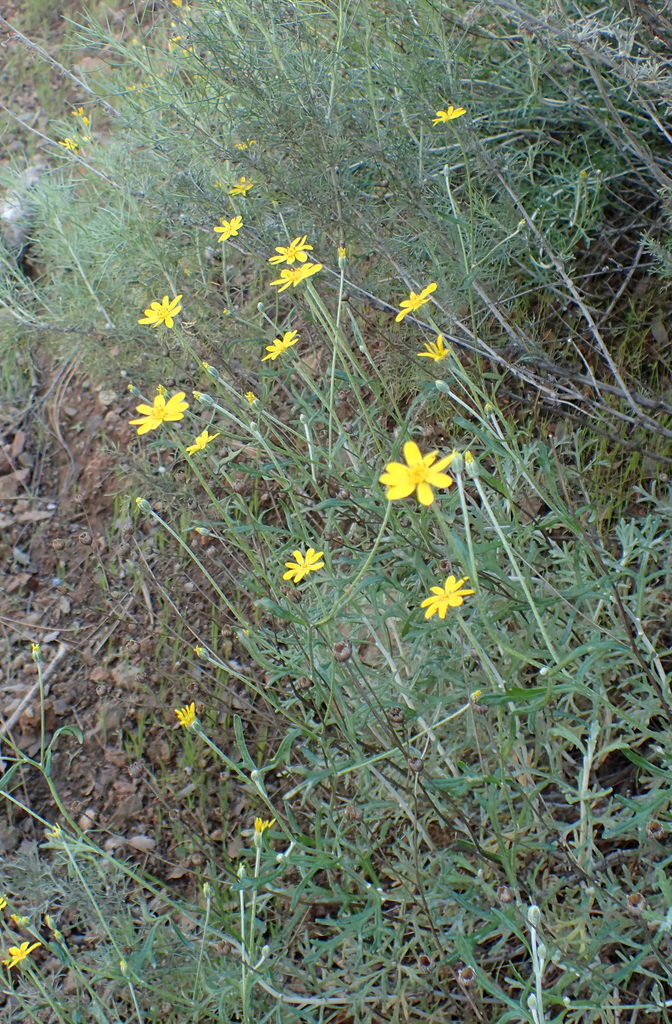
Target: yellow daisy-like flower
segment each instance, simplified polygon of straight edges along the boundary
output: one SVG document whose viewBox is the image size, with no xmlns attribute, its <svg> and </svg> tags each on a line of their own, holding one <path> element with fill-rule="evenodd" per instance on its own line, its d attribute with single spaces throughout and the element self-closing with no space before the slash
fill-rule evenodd
<svg viewBox="0 0 672 1024">
<path fill-rule="evenodd" d="M 213 230 L 221 235 L 219 241 L 224 241 L 231 237 L 236 236 L 242 226 L 243 221 L 241 216 L 235 216 L 230 221 L 220 217 L 220 226 L 215 226 Z"/>
<path fill-rule="evenodd" d="M 219 432 L 211 435 L 208 432 L 207 427 L 199 436 L 195 438 L 194 443 L 186 448 L 187 454 L 192 456 L 195 452 L 204 450 L 208 444 L 218 436 L 220 437 Z"/>
<path fill-rule="evenodd" d="M 229 195 L 241 195 L 245 197 L 248 191 L 256 184 L 242 175 L 237 184 L 233 188 L 229 189 Z"/>
<path fill-rule="evenodd" d="M 152 302 L 149 308 L 144 310 L 144 317 L 138 320 L 138 324 L 149 324 L 154 327 L 156 327 L 163 322 L 168 329 L 173 327 L 174 318 L 181 310 L 180 301 L 183 295 L 179 294 L 174 299 L 169 301 L 168 296 L 164 296 L 161 302 Z"/>
<path fill-rule="evenodd" d="M 249 149 L 252 145 L 256 144 L 256 140 L 252 139 L 248 139 L 247 142 L 243 142 L 241 143 L 235 144 L 235 148 L 242 151 Z"/>
<path fill-rule="evenodd" d="M 295 344 L 298 340 L 298 336 L 297 331 L 285 332 L 282 339 L 276 338 L 271 345 L 266 346 L 266 350 L 267 354 L 263 356 L 261 361 L 274 360 L 287 349 Z"/>
<path fill-rule="evenodd" d="M 324 555 L 323 551 L 316 552 L 311 546 L 304 555 L 298 550 L 294 550 L 293 555 L 296 562 L 286 562 L 285 564 L 288 570 L 283 576 L 283 580 L 290 580 L 296 584 L 300 582 L 311 572 L 316 571 L 324 567 L 324 562 L 318 560 Z"/>
<path fill-rule="evenodd" d="M 462 107 L 455 107 L 451 105 L 445 110 L 438 110 L 432 123 L 435 125 L 448 122 L 454 119 L 458 118 L 466 113 L 466 109 Z"/>
<path fill-rule="evenodd" d="M 76 110 L 72 112 L 74 117 L 81 118 L 82 123 L 85 127 L 89 127 L 90 121 L 86 115 L 82 106 L 79 106 Z"/>
<path fill-rule="evenodd" d="M 425 351 L 418 351 L 417 356 L 431 359 L 438 362 L 444 359 L 449 355 L 451 350 L 444 345 L 444 338 L 442 334 L 438 334 L 435 342 L 429 341 L 425 342 Z"/>
<path fill-rule="evenodd" d="M 286 263 L 290 265 L 297 261 L 301 263 L 306 262 L 308 258 L 306 252 L 313 249 L 312 245 L 306 244 L 307 235 L 302 236 L 298 236 L 286 247 L 276 247 L 275 251 L 280 255 L 271 256 L 268 261 L 272 264 L 279 264 Z"/>
<path fill-rule="evenodd" d="M 257 396 L 251 391 L 249 391 L 244 394 L 245 399 L 249 402 L 248 403 L 251 405 L 255 404 L 258 400 Z"/>
<path fill-rule="evenodd" d="M 76 152 L 78 151 L 78 146 L 75 140 L 67 136 L 63 141 L 58 140 L 58 144 L 71 151 Z"/>
<path fill-rule="evenodd" d="M 263 820 L 259 817 L 255 819 L 254 827 L 257 834 L 261 834 L 267 829 L 271 827 L 275 823 L 276 819 L 268 820 Z"/>
<path fill-rule="evenodd" d="M 174 709 L 181 726 L 192 729 L 196 721 L 195 704 L 193 701 L 191 704 L 181 709 Z"/>
<path fill-rule="evenodd" d="M 27 941 L 22 943 L 19 947 L 10 947 L 8 951 L 7 958 L 3 959 L 2 963 L 9 969 L 13 968 L 19 963 L 26 959 L 34 950 L 42 945 L 41 941 L 31 944 Z"/>
<path fill-rule="evenodd" d="M 271 285 L 278 286 L 278 294 L 290 287 L 295 287 L 305 279 L 320 271 L 324 265 L 320 264 L 307 263 L 298 268 L 290 269 L 286 268 L 280 271 L 280 278 L 270 282 Z"/>
<path fill-rule="evenodd" d="M 474 589 L 462 589 L 464 583 L 468 582 L 468 577 L 457 580 L 455 576 L 451 576 L 446 579 L 445 586 L 431 587 L 432 596 L 427 598 L 421 603 L 421 607 L 426 609 L 424 618 L 429 619 L 437 612 L 440 619 L 445 619 L 448 607 L 453 608 L 462 606 L 464 597 L 474 594 Z"/>
<path fill-rule="evenodd" d="M 454 458 L 452 454 L 436 462 L 438 452 L 434 451 L 423 456 L 415 442 L 409 441 L 404 444 L 403 449 L 406 464 L 392 462 L 385 467 L 385 473 L 379 478 L 379 482 L 387 486 L 386 498 L 391 501 L 402 499 L 409 496 L 416 490 L 417 501 L 428 507 L 434 500 L 432 488 L 448 488 L 454 482 L 449 475 L 442 472 Z"/>
<path fill-rule="evenodd" d="M 411 291 L 409 299 L 405 300 L 400 303 L 400 310 L 394 321 L 399 322 L 403 320 L 406 315 L 416 310 L 429 301 L 429 297 L 437 288 L 437 283 L 431 283 L 418 294 Z"/>
<path fill-rule="evenodd" d="M 188 407 L 184 392 L 178 392 L 166 401 L 164 394 L 159 394 L 154 398 L 153 407 L 142 403 L 136 407 L 137 412 L 141 413 L 141 418 L 129 421 L 130 425 L 138 425 L 137 434 L 141 435 L 157 428 L 164 422 L 174 422 L 183 419 L 184 412 Z"/>
</svg>

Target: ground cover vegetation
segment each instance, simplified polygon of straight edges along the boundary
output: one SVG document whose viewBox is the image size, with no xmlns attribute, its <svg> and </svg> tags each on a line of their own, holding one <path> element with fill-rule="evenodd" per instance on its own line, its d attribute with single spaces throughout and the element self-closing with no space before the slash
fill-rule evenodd
<svg viewBox="0 0 672 1024">
<path fill-rule="evenodd" d="M 114 365 L 128 387 L 128 444 L 100 435 L 119 463 L 118 514 L 140 551 L 153 540 L 153 569 L 139 556 L 123 586 L 151 588 L 162 608 L 164 646 L 180 664 L 152 693 L 152 712 L 191 779 L 175 804 L 138 731 L 124 737 L 137 777 L 148 772 L 167 818 L 199 841 L 187 874 L 173 873 L 169 856 L 123 857 L 106 832 L 75 819 L 60 797 L 51 766 L 59 744 L 79 740 L 76 721 L 25 751 L 5 735 L 2 788 L 7 814 L 28 813 L 41 825 L 40 849 L 2 864 L 7 1019 L 70 1022 L 348 1021 L 640 1022 L 669 1020 L 671 895 L 669 877 L 670 692 L 671 390 L 666 322 L 670 257 L 670 21 L 664 5 L 488 0 L 480 3 L 174 0 L 137 6 L 123 22 L 82 14 L 73 30 L 79 45 L 103 57 L 96 73 L 73 72 L 80 101 L 53 121 L 41 151 L 47 160 L 25 193 L 32 223 L 20 245 L 5 246 L 0 283 L 4 364 L 39 343 L 101 375 Z M 207 802 L 218 805 L 218 836 L 199 835 L 198 818 Z M 75 944 L 64 908 L 74 904 L 90 941 Z M 53 803 L 50 816 L 29 799 L 39 780 Z M 44 649 L 30 647 L 41 687 Z M 4 184 L 16 188 L 23 168 L 6 170 Z"/>
</svg>

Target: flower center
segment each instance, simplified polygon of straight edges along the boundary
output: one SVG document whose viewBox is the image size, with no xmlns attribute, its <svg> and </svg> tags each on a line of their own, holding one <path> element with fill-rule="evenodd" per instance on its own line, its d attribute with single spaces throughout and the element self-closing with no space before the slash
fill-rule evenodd
<svg viewBox="0 0 672 1024">
<path fill-rule="evenodd" d="M 424 462 L 421 462 L 409 468 L 410 475 L 413 482 L 417 485 L 422 483 L 427 479 L 428 471 L 427 467 Z"/>
</svg>

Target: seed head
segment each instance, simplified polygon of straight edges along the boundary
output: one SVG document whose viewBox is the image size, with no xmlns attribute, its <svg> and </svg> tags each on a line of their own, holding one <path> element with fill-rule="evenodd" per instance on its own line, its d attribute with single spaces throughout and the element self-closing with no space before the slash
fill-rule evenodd
<svg viewBox="0 0 672 1024">
<path fill-rule="evenodd" d="M 646 909 L 646 898 L 640 893 L 636 892 L 628 895 L 626 902 L 626 909 L 628 913 L 634 917 L 640 917 Z"/>
<path fill-rule="evenodd" d="M 497 889 L 496 896 L 499 902 L 503 904 L 507 904 L 512 903 L 515 899 L 515 892 L 507 885 L 502 885 Z"/>
<path fill-rule="evenodd" d="M 349 640 L 343 639 L 335 644 L 333 648 L 333 654 L 336 661 L 342 663 L 347 661 L 352 657 L 353 649 L 351 642 Z"/>
<path fill-rule="evenodd" d="M 431 958 L 425 954 L 420 954 L 418 958 L 417 965 L 419 973 L 424 974 L 429 974 L 433 968 L 433 962 Z"/>
<path fill-rule="evenodd" d="M 474 970 L 471 966 L 466 966 L 458 972 L 457 978 L 459 985 L 463 988 L 468 988 L 472 986 L 476 980 L 476 974 Z"/>
</svg>

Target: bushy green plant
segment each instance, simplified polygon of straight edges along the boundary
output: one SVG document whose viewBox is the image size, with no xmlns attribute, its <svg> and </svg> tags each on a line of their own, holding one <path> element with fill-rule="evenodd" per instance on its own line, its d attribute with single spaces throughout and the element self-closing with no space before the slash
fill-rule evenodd
<svg viewBox="0 0 672 1024">
<path fill-rule="evenodd" d="M 666 1019 L 669 894 L 664 846 L 672 712 L 668 681 L 669 487 L 664 479 L 616 500 L 609 534 L 590 476 L 606 455 L 571 419 L 639 429 L 668 458 L 667 429 L 613 358 L 601 313 L 575 273 L 615 224 L 634 237 L 633 202 L 653 197 L 667 175 L 667 141 L 658 115 L 664 58 L 645 26 L 596 4 L 483 4 L 451 11 L 425 3 L 204 3 L 140 15 L 131 36 L 89 22 L 83 38 L 106 43 L 110 71 L 89 86 L 107 106 L 86 105 L 91 124 L 56 124 L 59 162 L 31 191 L 38 281 L 23 279 L 8 255 L 2 302 L 23 337 L 47 329 L 87 351 L 118 349 L 138 409 L 134 480 L 126 483 L 126 511 L 164 534 L 212 605 L 208 636 L 178 589 L 170 594 L 195 661 L 212 681 L 202 708 L 178 691 L 185 749 L 220 763 L 229 790 L 255 808 L 235 857 L 219 847 L 202 867 L 197 892 L 169 895 L 120 856 L 101 850 L 61 806 L 61 827 L 48 833 L 58 887 L 73 886 L 103 929 L 97 956 L 73 957 L 54 912 L 43 929 L 37 899 L 28 933 L 62 964 L 49 975 L 28 957 L 12 969 L 27 1018 L 38 997 L 57 1020 L 105 1019 L 98 982 L 114 983 L 113 1021 L 410 1019 L 605 1022 L 638 1008 Z M 97 873 L 112 863 L 119 889 L 136 881 L 154 897 L 133 920 L 111 906 Z M 516 412 L 531 386 L 563 422 L 551 440 Z M 227 687 L 246 693 L 247 713 L 220 715 Z M 49 779 L 50 748 L 31 761 L 16 750 L 16 761 Z M 58 989 L 62 970 L 76 973 L 78 996 L 70 1000 Z M 579 383 L 577 364 L 594 384 L 600 400 L 583 401 Z M 284 290 L 282 274 L 313 265 L 314 273 Z M 571 356 L 555 343 L 565 329 L 577 337 Z M 451 103 L 466 113 L 441 120 Z"/>
</svg>

